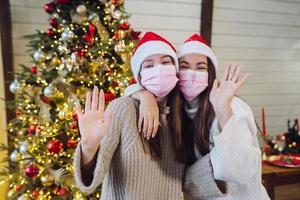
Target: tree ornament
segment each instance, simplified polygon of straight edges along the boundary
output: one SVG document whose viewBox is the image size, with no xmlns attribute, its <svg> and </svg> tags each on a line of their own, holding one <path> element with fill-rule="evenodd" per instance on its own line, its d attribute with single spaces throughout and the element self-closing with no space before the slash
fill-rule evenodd
<svg viewBox="0 0 300 200">
<path fill-rule="evenodd" d="M 48 3 L 44 5 L 44 11 L 49 14 L 52 14 L 54 11 L 55 7 L 53 3 Z"/>
<path fill-rule="evenodd" d="M 9 157 L 12 162 L 15 162 L 19 160 L 20 156 L 21 156 L 17 150 L 14 150 L 10 155 L 10 157 Z"/>
<path fill-rule="evenodd" d="M 33 56 L 34 60 L 38 62 L 42 62 L 46 57 L 44 53 L 41 49 L 38 49 L 38 50 L 34 52 Z"/>
<path fill-rule="evenodd" d="M 87 10 L 86 6 L 84 5 L 80 5 L 76 8 L 76 12 L 81 15 L 82 15 L 86 14 Z"/>
<path fill-rule="evenodd" d="M 58 22 L 56 18 L 52 18 L 49 20 L 49 24 L 54 28 L 57 28 L 58 26 Z"/>
<path fill-rule="evenodd" d="M 20 87 L 20 82 L 19 84 L 18 80 L 15 80 L 10 84 L 9 89 L 10 91 L 15 94 Z"/>
<path fill-rule="evenodd" d="M 109 102 L 110 101 L 114 100 L 116 96 L 114 96 L 116 95 L 109 91 L 105 93 L 105 101 Z"/>
<path fill-rule="evenodd" d="M 37 66 L 32 66 L 31 68 L 31 72 L 34 74 L 37 74 Z"/>
<path fill-rule="evenodd" d="M 55 0 L 55 3 L 58 4 L 66 4 L 70 3 L 71 0 Z"/>
<path fill-rule="evenodd" d="M 67 30 L 63 30 L 65 31 L 61 33 L 61 37 L 64 42 L 66 42 L 73 38 L 75 35 L 73 31 L 66 29 Z"/>
<path fill-rule="evenodd" d="M 119 27 L 120 30 L 126 30 L 124 31 L 129 30 L 130 26 L 130 24 L 126 23 L 122 23 L 124 24 L 120 24 Z"/>
<path fill-rule="evenodd" d="M 51 97 L 54 93 L 54 89 L 52 84 L 49 84 L 48 86 L 44 88 L 43 93 L 46 97 Z"/>
<path fill-rule="evenodd" d="M 39 172 L 39 167 L 38 169 L 37 165 L 33 164 L 31 164 L 27 166 L 24 170 L 25 175 L 30 178 L 33 178 L 37 176 Z"/>
<path fill-rule="evenodd" d="M 57 154 L 61 152 L 63 149 L 63 145 L 60 141 L 56 139 L 52 139 L 52 140 L 48 142 L 47 147 L 48 151 L 53 154 Z"/>
<path fill-rule="evenodd" d="M 40 179 L 43 186 L 47 187 L 51 185 L 52 185 L 53 179 L 51 175 L 45 175 L 40 178 Z"/>
<path fill-rule="evenodd" d="M 70 139 L 67 141 L 67 146 L 70 148 L 75 148 L 77 145 L 77 141 Z"/>
<path fill-rule="evenodd" d="M 24 141 L 25 142 L 20 142 L 19 151 L 22 155 L 23 154 L 27 153 L 28 149 L 29 149 L 29 145 L 28 142 Z"/>
</svg>

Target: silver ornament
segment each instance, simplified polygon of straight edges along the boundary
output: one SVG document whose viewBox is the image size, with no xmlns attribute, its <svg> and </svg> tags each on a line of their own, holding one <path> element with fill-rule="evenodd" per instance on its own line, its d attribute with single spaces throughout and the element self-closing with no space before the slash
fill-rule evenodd
<svg viewBox="0 0 300 200">
<path fill-rule="evenodd" d="M 20 156 L 18 151 L 16 150 L 14 150 L 10 155 L 10 160 L 14 162 L 16 162 L 17 161 L 19 156 Z"/>
<path fill-rule="evenodd" d="M 80 5 L 76 8 L 76 12 L 79 14 L 84 14 L 88 11 L 87 10 L 86 6 L 82 5 Z"/>
<path fill-rule="evenodd" d="M 41 49 L 38 49 L 38 50 L 34 52 L 33 57 L 35 61 L 40 62 L 38 61 L 43 61 L 45 58 L 45 56 Z"/>
<path fill-rule="evenodd" d="M 20 83 L 16 80 L 15 80 L 10 84 L 9 89 L 12 93 L 16 93 L 17 91 L 20 87 Z"/>
<path fill-rule="evenodd" d="M 27 152 L 29 148 L 29 144 L 26 142 L 20 142 L 19 151 L 22 155 L 23 154 Z"/>
<path fill-rule="evenodd" d="M 51 97 L 54 93 L 54 89 L 52 85 L 51 84 L 49 85 L 45 88 L 44 87 L 43 94 L 47 97 Z"/>
<path fill-rule="evenodd" d="M 117 11 L 113 11 L 112 16 L 116 19 L 120 19 L 122 16 L 122 12 L 119 10 L 115 10 Z"/>
</svg>

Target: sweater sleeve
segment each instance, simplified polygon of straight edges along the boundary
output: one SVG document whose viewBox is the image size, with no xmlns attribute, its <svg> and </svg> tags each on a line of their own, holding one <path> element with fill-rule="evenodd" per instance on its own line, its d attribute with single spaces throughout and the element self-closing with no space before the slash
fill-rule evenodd
<svg viewBox="0 0 300 200">
<path fill-rule="evenodd" d="M 192 165 L 186 168 L 185 177 L 184 181 L 183 186 L 184 195 L 186 200 L 193 200 L 215 198 L 224 196 L 227 191 L 227 186 L 225 182 L 223 181 L 217 181 L 214 179 L 212 166 L 211 163 L 209 154 L 207 154 Z"/>
<path fill-rule="evenodd" d="M 221 133 L 213 136 L 214 147 L 212 149 L 210 153 L 211 160 L 214 171 L 214 176 L 216 179 L 241 184 L 246 184 L 249 179 L 253 177 L 259 168 L 259 166 L 261 163 L 261 152 L 258 145 L 255 145 L 257 141 L 254 141 L 257 136 L 257 128 L 254 119 L 253 113 L 248 105 L 240 100 L 235 100 L 232 106 L 233 114 L 232 116 L 226 124 Z"/>
<path fill-rule="evenodd" d="M 130 85 L 126 88 L 124 92 L 124 96 L 130 96 L 135 93 L 138 92 L 138 91 L 143 89 L 143 88 L 140 84 L 136 83 L 131 85 Z"/>
<path fill-rule="evenodd" d="M 98 186 L 102 183 L 105 176 L 108 172 L 110 168 L 111 161 L 115 151 L 119 143 L 122 126 L 124 120 L 120 119 L 126 115 L 126 104 L 124 104 L 118 99 L 108 105 L 107 112 L 111 111 L 113 114 L 112 120 L 109 128 L 108 129 L 107 133 L 100 143 L 100 148 L 99 146 L 98 152 L 96 156 L 96 162 L 92 170 L 92 174 L 83 174 L 86 173 L 86 170 L 82 170 L 82 166 L 81 151 L 81 147 L 80 142 L 76 149 L 73 163 L 75 180 L 79 189 L 83 192 L 89 194 L 93 193 Z M 89 180 L 90 184 L 86 186 L 85 176 L 90 176 Z"/>
</svg>

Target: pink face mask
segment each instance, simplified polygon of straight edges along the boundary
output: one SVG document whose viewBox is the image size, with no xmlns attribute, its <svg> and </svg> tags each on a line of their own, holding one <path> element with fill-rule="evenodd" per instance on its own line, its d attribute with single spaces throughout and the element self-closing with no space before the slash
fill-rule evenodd
<svg viewBox="0 0 300 200">
<path fill-rule="evenodd" d="M 142 70 L 141 75 L 141 83 L 145 88 L 156 96 L 159 97 L 163 97 L 169 94 L 176 85 L 178 79 L 176 76 L 176 70 L 174 65 L 166 65 L 158 64 L 151 68 L 146 68 Z"/>
<path fill-rule="evenodd" d="M 180 89 L 183 94 L 185 99 L 189 101 L 193 100 L 194 99 L 202 92 L 207 88 L 208 84 L 208 72 L 200 72 L 189 69 L 187 70 L 180 70 L 179 73 L 179 79 Z"/>
</svg>

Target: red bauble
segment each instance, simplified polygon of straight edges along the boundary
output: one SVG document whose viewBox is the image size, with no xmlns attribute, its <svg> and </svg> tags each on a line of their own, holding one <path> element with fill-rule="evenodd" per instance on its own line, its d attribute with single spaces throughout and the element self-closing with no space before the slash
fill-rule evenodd
<svg viewBox="0 0 300 200">
<path fill-rule="evenodd" d="M 32 165 L 27 166 L 24 170 L 25 175 L 28 177 L 33 178 L 38 175 L 39 171 L 39 168 L 34 164 L 30 164 Z"/>
<path fill-rule="evenodd" d="M 51 100 L 49 97 L 45 96 L 43 96 L 42 99 L 43 102 L 47 104 L 50 104 Z"/>
<path fill-rule="evenodd" d="M 114 87 L 118 87 L 118 85 L 119 85 L 117 81 L 112 81 L 111 86 Z"/>
<path fill-rule="evenodd" d="M 68 193 L 68 189 L 66 188 L 62 188 L 60 189 L 58 194 L 61 196 L 63 196 L 67 194 Z"/>
<path fill-rule="evenodd" d="M 16 185 L 15 187 L 17 191 L 20 191 L 23 187 L 23 185 Z"/>
<path fill-rule="evenodd" d="M 130 86 L 131 85 L 137 83 L 135 79 L 136 78 L 131 78 L 129 81 Z"/>
<path fill-rule="evenodd" d="M 32 196 L 35 198 L 37 198 L 39 195 L 39 190 L 35 190 L 32 192 Z"/>
<path fill-rule="evenodd" d="M 49 14 L 52 14 L 54 11 L 55 7 L 53 3 L 48 3 L 44 5 L 44 11 Z"/>
<path fill-rule="evenodd" d="M 140 36 L 141 32 L 131 31 L 131 38 L 134 40 L 138 40 Z"/>
<path fill-rule="evenodd" d="M 70 3 L 70 0 L 55 0 L 55 3 L 58 4 L 66 4 Z"/>
<path fill-rule="evenodd" d="M 70 148 L 75 148 L 77 145 L 77 141 L 70 139 L 69 139 L 67 143 L 67 146 Z"/>
<path fill-rule="evenodd" d="M 49 20 L 49 23 L 52 27 L 57 28 L 58 26 L 58 24 L 57 19 L 53 18 Z"/>
<path fill-rule="evenodd" d="M 16 116 L 20 116 L 21 114 L 21 112 L 20 111 L 16 111 Z"/>
<path fill-rule="evenodd" d="M 55 34 L 55 33 L 54 29 L 50 28 L 47 30 L 47 33 L 48 37 L 53 38 Z"/>
<path fill-rule="evenodd" d="M 80 57 L 86 57 L 87 51 L 83 49 L 77 49 L 76 51 L 76 55 L 78 55 Z"/>
<path fill-rule="evenodd" d="M 129 30 L 130 26 L 130 24 L 126 23 L 122 23 L 124 24 L 120 24 L 119 27 L 120 30 Z"/>
<path fill-rule="evenodd" d="M 31 124 L 28 128 L 28 132 L 31 136 L 32 135 L 36 132 L 36 126 L 32 125 Z"/>
<path fill-rule="evenodd" d="M 31 71 L 33 74 L 37 74 L 37 66 L 32 66 Z"/>
<path fill-rule="evenodd" d="M 63 149 L 63 145 L 60 141 L 56 139 L 52 139 L 52 140 L 48 142 L 47 147 L 48 151 L 53 154 L 57 154 L 61 152 Z"/>
<path fill-rule="evenodd" d="M 75 129 L 77 129 L 77 123 L 75 122 L 71 124 L 70 128 L 74 130 Z"/>
<path fill-rule="evenodd" d="M 73 111 L 72 116 L 75 121 L 78 121 L 78 116 L 76 112 L 74 112 Z"/>
<path fill-rule="evenodd" d="M 106 92 L 105 95 L 105 101 L 111 101 L 115 99 L 115 94 L 114 94 L 111 92 Z"/>
</svg>

